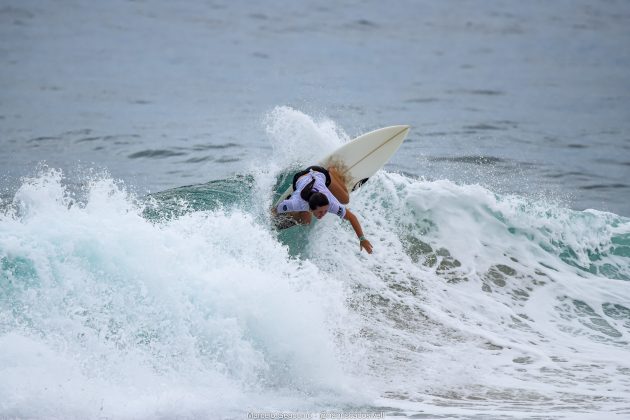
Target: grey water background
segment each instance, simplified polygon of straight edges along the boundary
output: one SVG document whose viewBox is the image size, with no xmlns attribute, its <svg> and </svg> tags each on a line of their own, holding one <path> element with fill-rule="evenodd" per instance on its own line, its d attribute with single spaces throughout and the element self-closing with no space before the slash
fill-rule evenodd
<svg viewBox="0 0 630 420">
<path fill-rule="evenodd" d="M 9 199 L 25 175 L 33 174 L 40 161 L 65 170 L 70 180 L 81 184 L 85 168 L 105 169 L 141 194 L 248 172 L 258 162 L 267 160 L 272 150 L 264 129 L 265 115 L 278 106 L 289 105 L 316 118 L 330 118 L 351 137 L 385 125 L 412 124 L 411 135 L 387 168 L 420 177 L 484 184 L 494 191 L 554 198 L 575 209 L 594 208 L 628 216 L 630 212 L 630 2 L 624 1 L 358 1 L 326 2 L 304 1 L 71 1 L 28 1 L 0 0 L 0 181 L 2 198 Z"/>
</svg>

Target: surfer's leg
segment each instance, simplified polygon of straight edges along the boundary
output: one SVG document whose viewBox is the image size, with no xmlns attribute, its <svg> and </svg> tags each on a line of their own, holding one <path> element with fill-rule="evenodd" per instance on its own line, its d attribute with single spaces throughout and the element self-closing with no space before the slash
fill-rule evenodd
<svg viewBox="0 0 630 420">
<path fill-rule="evenodd" d="M 334 167 L 330 167 L 328 170 L 331 178 L 331 182 L 328 187 L 332 194 L 338 199 L 340 203 L 345 205 L 349 203 L 349 194 L 342 177 Z"/>
</svg>

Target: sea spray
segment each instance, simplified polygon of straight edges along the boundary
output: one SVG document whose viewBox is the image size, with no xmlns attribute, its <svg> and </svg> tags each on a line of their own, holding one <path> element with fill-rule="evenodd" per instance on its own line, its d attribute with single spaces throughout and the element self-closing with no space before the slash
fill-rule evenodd
<svg viewBox="0 0 630 420">
<path fill-rule="evenodd" d="M 162 413 L 179 413 L 179 403 L 184 400 L 184 414 L 192 415 L 227 412 L 258 400 L 252 396 L 278 390 L 294 401 L 303 401 L 305 395 L 331 395 L 336 402 L 349 388 L 333 333 L 346 314 L 338 284 L 307 262 L 293 260 L 264 226 L 259 226 L 244 212 L 200 211 L 160 223 L 142 217 L 143 208 L 118 184 L 108 179 L 90 180 L 85 202 L 73 201 L 58 171 L 49 171 L 26 181 L 16 194 L 13 205 L 0 219 L 0 259 L 2 263 L 2 308 L 1 339 L 6 350 L 0 367 L 6 380 L 2 392 L 2 411 L 5 415 L 47 417 L 93 417 L 97 415 L 136 417 Z"/>
<path fill-rule="evenodd" d="M 429 182 L 383 172 L 353 196 L 353 203 L 375 248 L 374 257 L 349 258 L 338 250 L 357 246 L 351 229 L 341 229 L 334 223 L 319 223 L 311 236 L 316 239 L 309 258 L 325 269 L 346 273 L 353 292 L 354 308 L 364 315 L 371 363 L 397 378 L 389 391 L 394 395 L 418 398 L 423 394 L 495 400 L 532 402 L 552 393 L 563 395 L 569 382 L 576 397 L 592 404 L 593 391 L 604 392 L 606 399 L 622 401 L 623 390 L 628 386 L 626 359 L 629 335 L 627 282 L 623 279 L 629 265 L 622 248 L 630 227 L 630 220 L 611 214 L 591 211 L 578 212 L 515 196 L 499 196 L 480 186 L 461 186 L 445 181 Z M 578 249 L 592 261 L 589 267 L 566 257 L 566 246 Z M 608 392 L 596 386 L 601 383 L 611 384 Z"/>
<path fill-rule="evenodd" d="M 263 167 L 267 167 L 271 163 L 282 168 L 298 165 L 309 166 L 316 162 L 346 142 L 350 140 L 347 134 L 331 120 L 327 118 L 315 119 L 291 107 L 282 106 L 275 108 L 266 115 L 265 122 L 267 137 L 274 151 L 273 160 L 264 163 Z"/>
</svg>

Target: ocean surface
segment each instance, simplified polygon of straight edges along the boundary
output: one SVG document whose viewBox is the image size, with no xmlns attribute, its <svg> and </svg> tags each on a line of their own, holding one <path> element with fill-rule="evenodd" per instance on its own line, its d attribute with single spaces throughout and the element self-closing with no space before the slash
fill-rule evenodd
<svg viewBox="0 0 630 420">
<path fill-rule="evenodd" d="M 281 1 L 0 1 L 0 417 L 78 419 L 246 419 L 258 414 L 382 413 L 385 418 L 494 419 L 630 419 L 630 3 L 626 1 Z M 267 212 L 279 187 L 294 170 L 312 163 L 363 132 L 393 124 L 411 124 L 411 134 L 389 164 L 351 197 L 350 207 L 359 217 L 375 253 L 361 253 L 352 228 L 331 216 L 305 227 L 276 232 Z"/>
</svg>

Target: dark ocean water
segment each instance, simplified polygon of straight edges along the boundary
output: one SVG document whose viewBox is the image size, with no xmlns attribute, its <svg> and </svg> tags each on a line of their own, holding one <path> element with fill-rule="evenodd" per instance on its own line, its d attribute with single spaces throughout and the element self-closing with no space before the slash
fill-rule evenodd
<svg viewBox="0 0 630 420">
<path fill-rule="evenodd" d="M 78 166 L 103 168 L 142 191 L 155 191 L 243 172 L 273 151 L 265 129 L 265 116 L 277 106 L 289 105 L 319 120 L 329 118 L 350 137 L 388 124 L 412 124 L 409 140 L 387 168 L 415 176 L 486 185 L 496 190 L 557 198 L 574 209 L 591 208 L 630 215 L 630 8 L 626 1 L 490 2 L 449 1 L 443 2 L 396 1 L 387 5 L 374 1 L 352 1 L 330 4 L 299 2 L 188 2 L 176 5 L 169 2 L 4 2 L 0 10 L 0 90 L 0 170 L 5 188 L 16 189 L 21 175 L 33 174 L 35 165 L 44 159 L 51 166 L 72 171 Z"/>
</svg>

